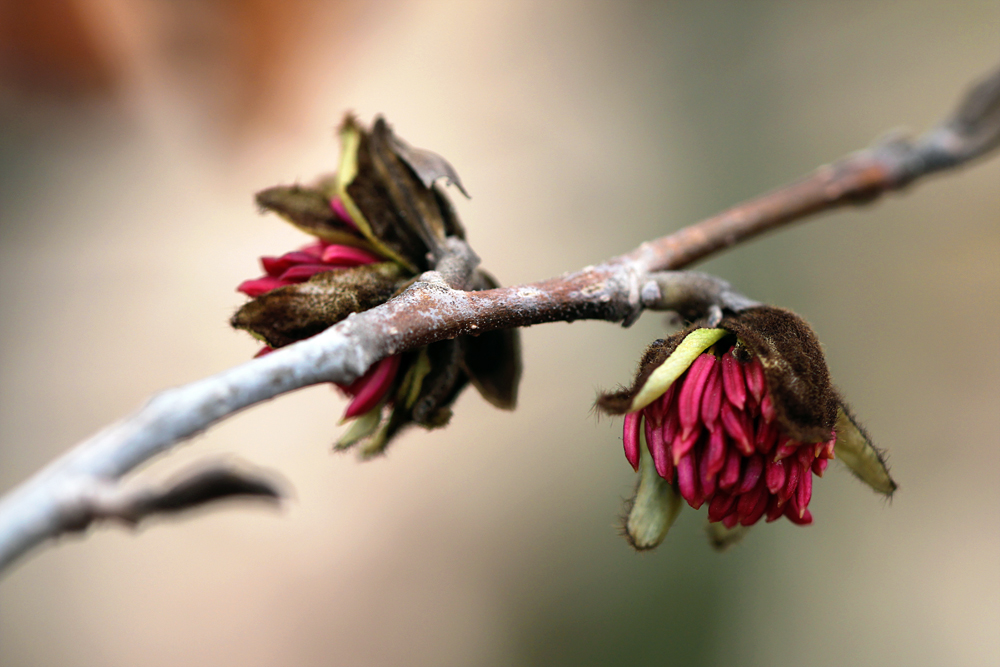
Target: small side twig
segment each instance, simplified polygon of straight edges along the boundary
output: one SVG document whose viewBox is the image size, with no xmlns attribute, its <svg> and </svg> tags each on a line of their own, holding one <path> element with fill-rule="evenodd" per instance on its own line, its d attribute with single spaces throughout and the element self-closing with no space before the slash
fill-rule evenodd
<svg viewBox="0 0 1000 667">
<path fill-rule="evenodd" d="M 701 316 L 708 315 L 708 326 L 715 326 L 722 318 L 725 310 L 736 313 L 761 304 L 735 291 L 728 282 L 711 275 L 692 271 L 664 271 L 650 274 L 647 282 L 643 285 L 640 296 L 644 307 L 653 310 L 674 310 L 685 320 L 694 320 Z"/>
<path fill-rule="evenodd" d="M 718 317 L 723 309 L 739 309 L 753 303 L 722 282 L 708 276 L 659 273 L 682 268 L 761 233 L 839 206 L 865 203 L 934 172 L 952 169 L 1000 145 L 1000 68 L 974 87 L 948 120 L 913 142 L 895 138 L 821 168 L 806 178 L 593 267 L 533 284 L 475 292 L 464 291 L 479 259 L 463 242 L 449 246 L 433 272 L 428 272 L 396 298 L 376 308 L 353 315 L 323 333 L 205 379 L 158 394 L 137 412 L 84 441 L 0 501 L 0 571 L 42 542 L 109 516 L 131 522 L 155 512 L 198 505 L 225 494 L 220 489 L 242 489 L 251 495 L 270 496 L 267 486 L 254 487 L 251 478 L 196 478 L 158 492 L 148 490 L 129 497 L 119 490 L 122 477 L 139 465 L 246 407 L 302 387 L 323 382 L 350 383 L 383 357 L 460 335 L 548 322 L 596 319 L 629 324 L 646 308 L 672 309 Z"/>
<path fill-rule="evenodd" d="M 278 503 L 284 496 L 272 473 L 257 471 L 244 464 L 228 461 L 218 463 L 197 465 L 181 472 L 162 484 L 125 487 L 118 483 L 108 482 L 84 483 L 75 494 L 69 486 L 64 497 L 66 532 L 83 531 L 98 520 L 114 520 L 133 526 L 152 516 L 179 513 L 222 500 L 237 499 L 254 499 L 272 503 Z"/>
<path fill-rule="evenodd" d="M 895 134 L 869 148 L 822 167 L 806 178 L 739 205 L 668 236 L 646 243 L 625 257 L 648 271 L 681 268 L 765 232 L 805 218 L 810 215 L 849 205 L 866 204 L 889 192 L 896 191 L 930 174 L 956 168 L 984 155 L 1000 146 L 1000 66 L 971 87 L 954 112 L 944 121 L 913 141 Z"/>
</svg>

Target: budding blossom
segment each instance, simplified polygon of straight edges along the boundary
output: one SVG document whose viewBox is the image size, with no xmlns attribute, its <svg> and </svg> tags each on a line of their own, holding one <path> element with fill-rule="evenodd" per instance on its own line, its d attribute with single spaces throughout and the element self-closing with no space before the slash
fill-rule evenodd
<svg viewBox="0 0 1000 667">
<path fill-rule="evenodd" d="M 372 252 L 346 245 L 330 243 L 321 239 L 278 257 L 265 256 L 259 259 L 265 273 L 263 277 L 245 281 L 238 286 L 237 290 L 251 297 L 259 297 L 281 287 L 304 283 L 317 274 L 376 263 L 381 259 Z M 378 406 L 391 387 L 400 365 L 400 355 L 393 355 L 376 363 L 361 377 L 349 385 L 336 384 L 340 390 L 353 398 L 345 411 L 343 419 L 348 420 L 364 414 Z M 331 210 L 339 220 L 356 229 L 338 199 L 331 199 Z M 260 356 L 274 350 L 266 345 L 256 356 Z"/>
<path fill-rule="evenodd" d="M 265 273 L 264 277 L 245 281 L 238 286 L 237 290 L 251 297 L 257 297 L 280 287 L 305 282 L 315 274 L 328 271 L 365 265 L 384 261 L 372 252 L 349 246 L 329 243 L 321 239 L 279 257 L 261 257 L 260 261 Z"/>
<path fill-rule="evenodd" d="M 623 439 L 626 457 L 641 479 L 624 529 L 636 549 L 653 548 L 663 540 L 680 507 L 680 498 L 695 509 L 707 504 L 708 521 L 728 529 L 784 518 L 803 526 L 814 520 L 809 509 L 814 477 L 822 477 L 831 459 L 840 456 L 866 483 L 889 496 L 895 488 L 880 455 L 850 415 L 831 383 L 818 340 L 805 322 L 786 310 L 759 306 L 723 320 L 717 328 L 693 328 L 655 343 L 647 350 L 633 388 L 599 397 L 598 407 L 608 413 L 625 415 Z"/>
<path fill-rule="evenodd" d="M 312 336 L 351 315 L 381 305 L 406 288 L 440 256 L 447 237 L 465 238 L 463 229 L 448 200 L 434 182 L 442 177 L 463 189 L 452 167 L 438 155 L 414 148 L 397 138 L 381 118 L 369 132 L 348 116 L 341 128 L 342 153 L 337 176 L 324 178 L 312 186 L 279 186 L 259 192 L 256 199 L 262 209 L 274 212 L 317 239 L 298 250 L 260 260 L 265 275 L 239 284 L 238 290 L 251 298 L 231 319 L 232 326 L 246 330 L 266 344 L 259 355 Z M 342 450 L 363 442 L 362 456 L 381 454 L 392 438 L 410 423 L 433 429 L 449 422 L 452 403 L 470 381 L 494 406 L 513 409 L 521 370 L 518 331 L 500 331 L 442 341 L 384 358 L 351 384 L 337 386 L 351 398 L 343 419 L 352 425 L 336 444 Z M 488 273 L 477 269 L 466 289 L 489 289 L 499 286 Z"/>
<path fill-rule="evenodd" d="M 765 515 L 770 522 L 784 515 L 796 523 L 807 524 L 813 522 L 808 506 L 812 491 L 811 474 L 821 476 L 833 454 L 836 437 L 832 430 L 826 443 L 803 443 L 781 432 L 760 361 L 754 358 L 747 362 L 738 359 L 739 348 L 735 345 L 718 357 L 715 350 L 699 355 L 688 370 L 662 396 L 638 412 L 626 414 L 624 436 L 626 455 L 635 470 L 639 470 L 640 422 L 644 422 L 646 442 L 658 474 L 673 483 L 675 476 L 680 494 L 695 510 L 709 500 L 708 521 L 720 521 L 727 527 L 753 525 Z"/>
</svg>

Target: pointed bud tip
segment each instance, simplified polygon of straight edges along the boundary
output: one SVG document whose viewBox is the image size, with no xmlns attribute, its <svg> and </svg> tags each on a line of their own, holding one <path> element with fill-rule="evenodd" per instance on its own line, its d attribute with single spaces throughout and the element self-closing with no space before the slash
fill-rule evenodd
<svg viewBox="0 0 1000 667">
<path fill-rule="evenodd" d="M 838 411 L 835 430 L 837 438 L 834 447 L 835 457 L 839 459 L 860 479 L 877 492 L 890 498 L 899 487 L 890 475 L 884 455 L 872 442 L 870 437 L 853 416 L 846 404 L 842 402 Z"/>
<path fill-rule="evenodd" d="M 650 550 L 662 543 L 680 511 L 682 503 L 673 486 L 658 475 L 651 456 L 644 446 L 641 451 L 639 481 L 634 496 L 627 502 L 622 531 L 631 546 L 638 551 Z"/>
</svg>

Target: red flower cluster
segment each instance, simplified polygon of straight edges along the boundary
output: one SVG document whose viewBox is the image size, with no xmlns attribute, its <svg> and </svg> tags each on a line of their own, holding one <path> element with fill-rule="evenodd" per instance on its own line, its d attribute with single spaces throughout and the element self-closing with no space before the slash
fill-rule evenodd
<svg viewBox="0 0 1000 667">
<path fill-rule="evenodd" d="M 808 507 L 812 492 L 812 475 L 821 476 L 834 455 L 836 433 L 831 431 L 829 441 L 817 443 L 802 443 L 785 434 L 776 416 L 776 411 L 761 362 L 754 355 L 747 362 L 736 355 L 751 356 L 747 349 L 734 346 L 719 357 L 711 351 L 701 354 L 664 394 L 639 411 L 626 414 L 624 430 L 625 453 L 633 468 L 638 469 L 641 425 L 658 475 L 676 485 L 681 496 L 696 510 L 707 502 L 709 522 L 721 522 L 728 528 L 753 525 L 766 515 L 768 523 L 784 515 L 797 525 L 813 522 Z"/>
<path fill-rule="evenodd" d="M 271 211 L 315 239 L 311 244 L 278 257 L 261 257 L 264 275 L 241 283 L 237 289 L 250 297 L 229 319 L 234 328 L 247 331 L 267 345 L 261 354 L 315 336 L 352 316 L 381 306 L 406 291 L 421 274 L 432 269 L 454 241 L 464 240 L 466 234 L 443 188 L 436 185 L 441 179 L 465 192 L 454 169 L 440 155 L 408 145 L 379 117 L 369 130 L 348 115 L 339 129 L 342 149 L 336 173 L 323 176 L 310 185 L 280 185 L 259 191 L 254 198 L 262 211 Z M 337 386 L 351 398 L 344 420 L 353 422 L 334 446 L 340 451 L 356 447 L 363 459 L 381 455 L 393 439 L 413 425 L 431 430 L 445 426 L 452 416 L 452 404 L 470 383 L 497 408 L 514 409 L 521 365 L 517 328 L 437 341 L 378 361 L 353 383 Z M 475 269 L 464 286 L 471 291 L 493 289 L 499 285 L 485 270 Z"/>
<path fill-rule="evenodd" d="M 265 275 L 259 278 L 244 281 L 237 287 L 238 291 L 255 298 L 284 286 L 307 282 L 314 274 L 370 264 L 384 260 L 370 252 L 356 247 L 332 243 L 319 239 L 295 251 L 285 253 L 279 257 L 267 256 L 259 258 Z M 345 420 L 364 414 L 379 404 L 392 385 L 400 365 L 399 354 L 384 359 L 371 367 L 365 374 L 350 385 L 335 385 L 352 399 L 343 415 Z M 331 202 L 331 207 L 341 220 L 354 227 L 342 204 L 334 198 Z M 256 356 L 262 356 L 274 350 L 266 345 Z"/>
<path fill-rule="evenodd" d="M 238 286 L 237 290 L 251 297 L 257 297 L 280 287 L 305 282 L 314 275 L 322 272 L 370 264 L 384 260 L 370 252 L 359 248 L 340 244 L 334 244 L 320 239 L 301 248 L 278 257 L 268 256 L 261 257 L 260 261 L 265 275 L 259 278 L 245 281 Z M 334 211 L 342 210 L 342 206 L 338 207 L 335 200 L 330 204 Z"/>
</svg>

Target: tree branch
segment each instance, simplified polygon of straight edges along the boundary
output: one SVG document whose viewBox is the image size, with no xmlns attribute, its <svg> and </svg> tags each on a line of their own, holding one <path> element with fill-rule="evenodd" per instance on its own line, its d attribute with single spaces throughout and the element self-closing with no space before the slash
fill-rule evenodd
<svg viewBox="0 0 1000 667">
<path fill-rule="evenodd" d="M 622 259 L 636 262 L 639 269 L 648 270 L 678 269 L 767 231 L 800 220 L 810 215 L 849 205 L 867 204 L 888 192 L 898 190 L 929 174 L 958 167 L 1000 146 L 1000 66 L 972 86 L 953 113 L 944 121 L 913 141 L 894 133 L 871 147 L 820 168 L 803 180 L 783 187 L 667 236 L 643 245 Z"/>
<path fill-rule="evenodd" d="M 869 202 L 885 193 L 899 189 L 928 174 L 958 166 L 1000 145 L 1000 68 L 974 87 L 950 118 L 913 142 L 895 137 L 820 169 L 810 176 L 599 265 L 532 284 L 474 292 L 464 292 L 479 259 L 465 243 L 452 238 L 443 257 L 403 293 L 383 305 L 351 316 L 320 334 L 202 380 L 157 394 L 140 410 L 84 441 L 0 501 L 0 570 L 35 546 L 66 532 L 83 529 L 99 518 L 115 517 L 131 522 L 154 513 L 191 507 L 228 494 L 277 496 L 275 489 L 252 475 L 194 477 L 167 486 L 165 490 L 118 490 L 121 478 L 140 464 L 247 407 L 296 389 L 323 382 L 351 383 L 381 358 L 455 336 L 556 321 L 595 319 L 632 324 L 644 309 L 676 309 L 687 316 L 720 317 L 723 310 L 737 310 L 755 304 L 718 279 L 700 274 L 671 272 L 757 235 L 826 210 Z"/>
</svg>

